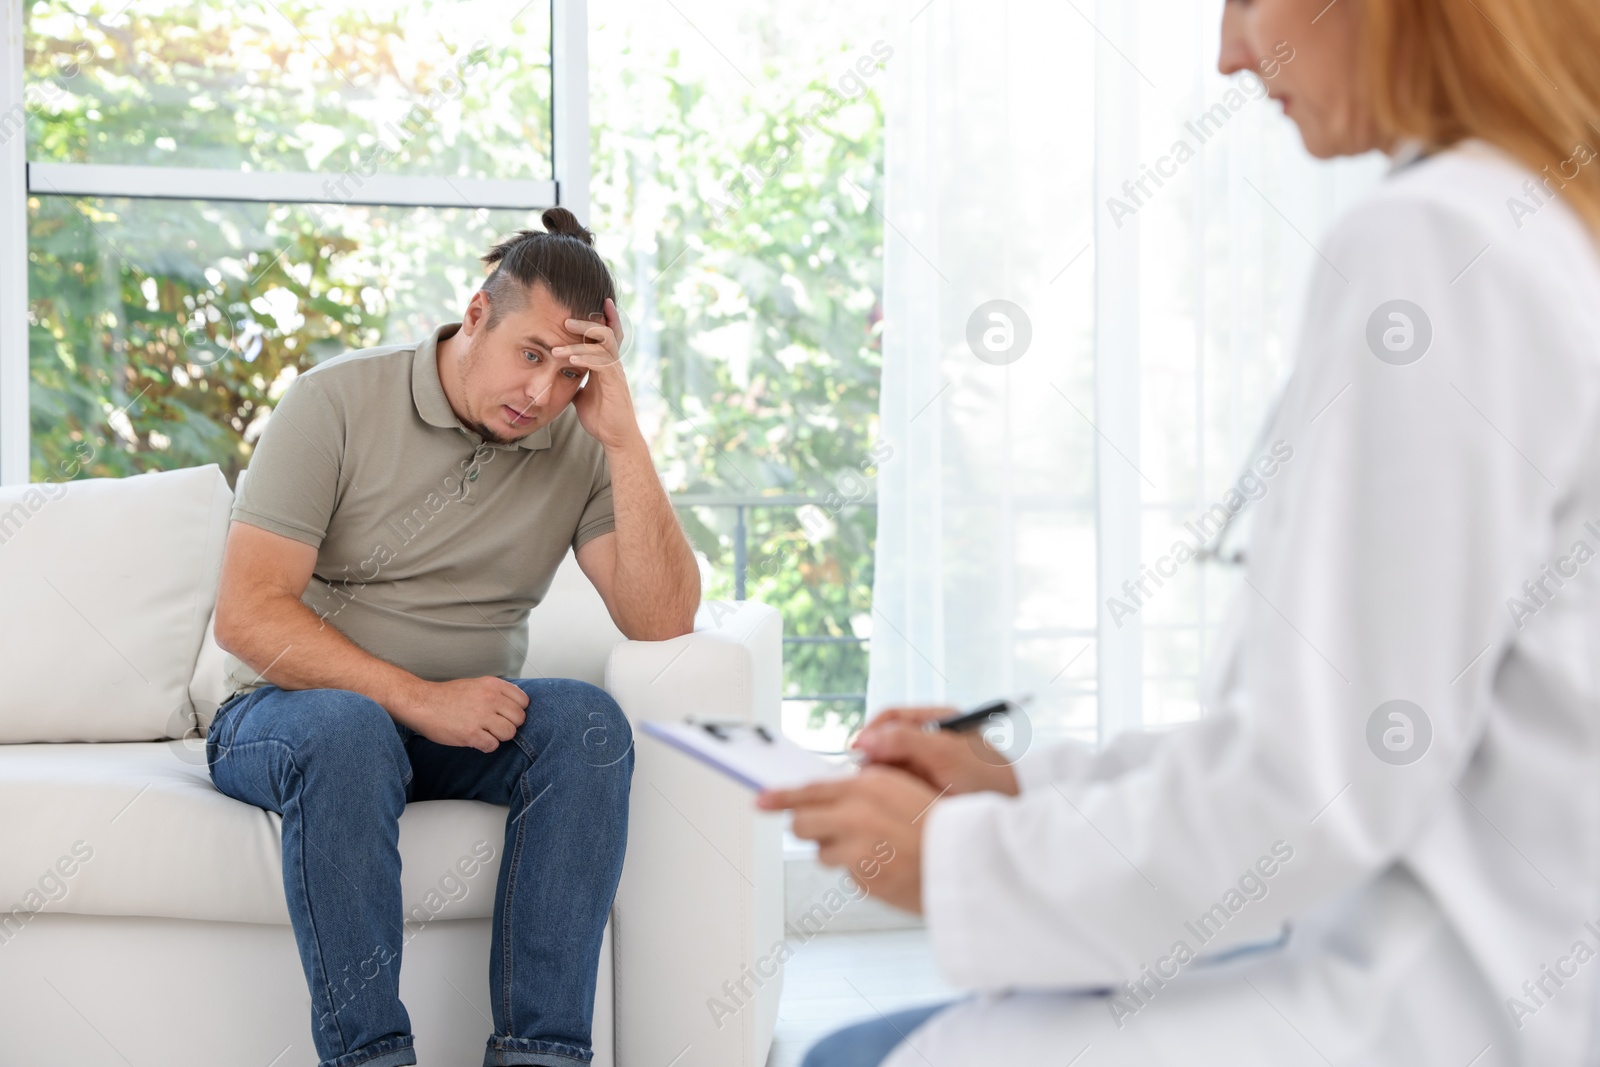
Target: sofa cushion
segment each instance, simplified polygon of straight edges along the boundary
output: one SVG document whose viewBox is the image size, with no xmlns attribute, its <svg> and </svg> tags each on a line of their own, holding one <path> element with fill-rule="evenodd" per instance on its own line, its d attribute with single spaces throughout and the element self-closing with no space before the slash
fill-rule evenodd
<svg viewBox="0 0 1600 1067">
<path fill-rule="evenodd" d="M 118 479 L 101 479 L 0 488 L 0 588 L 6 591 L 0 623 L 0 742 L 81 741 L 134 741 L 181 737 L 194 719 L 189 687 L 214 600 L 232 497 L 216 464 Z"/>
<path fill-rule="evenodd" d="M 282 881 L 280 816 L 222 795 L 211 783 L 199 740 L 135 743 L 0 746 L 0 829 L 0 942 L 15 934 L 36 913 L 142 916 L 282 924 L 289 922 Z M 401 817 L 402 886 L 407 920 L 414 926 L 434 918 L 478 918 L 491 916 L 507 809 L 472 800 L 412 802 Z"/>
</svg>

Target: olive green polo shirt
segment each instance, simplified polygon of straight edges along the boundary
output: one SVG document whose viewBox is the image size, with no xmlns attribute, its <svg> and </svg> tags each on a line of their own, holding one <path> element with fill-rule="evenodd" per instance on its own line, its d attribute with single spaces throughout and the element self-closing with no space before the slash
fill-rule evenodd
<svg viewBox="0 0 1600 1067">
<path fill-rule="evenodd" d="M 549 424 L 510 445 L 494 445 L 462 425 L 450 406 L 438 375 L 437 344 L 460 327 L 451 322 L 420 343 L 359 350 L 340 355 L 303 372 L 292 382 L 267 420 L 232 508 L 232 519 L 314 546 L 319 554 L 302 602 L 364 650 L 430 681 L 520 674 L 527 652 L 527 615 L 541 601 L 567 551 L 615 528 L 610 475 L 602 446 L 584 431 L 571 407 Z M 229 696 L 265 685 L 255 670 L 230 654 L 225 658 Z"/>
</svg>

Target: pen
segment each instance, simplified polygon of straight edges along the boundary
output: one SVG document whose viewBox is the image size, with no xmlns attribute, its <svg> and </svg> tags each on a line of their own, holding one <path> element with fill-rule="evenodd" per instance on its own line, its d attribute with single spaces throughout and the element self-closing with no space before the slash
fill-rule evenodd
<svg viewBox="0 0 1600 1067">
<path fill-rule="evenodd" d="M 967 711 L 942 720 L 930 720 L 924 723 L 923 730 L 930 732 L 940 730 L 963 731 L 982 726 L 992 715 L 1014 712 L 1031 699 L 1031 695 L 1024 695 L 1015 700 L 1007 699 L 1000 699 L 989 702 Z"/>
</svg>

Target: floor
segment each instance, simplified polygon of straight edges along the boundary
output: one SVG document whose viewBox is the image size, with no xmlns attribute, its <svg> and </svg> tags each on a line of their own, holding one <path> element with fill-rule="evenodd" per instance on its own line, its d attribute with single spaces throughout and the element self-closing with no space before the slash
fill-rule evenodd
<svg viewBox="0 0 1600 1067">
<path fill-rule="evenodd" d="M 807 941 L 790 940 L 795 953 L 787 962 L 773 1048 L 766 1067 L 797 1067 L 809 1046 L 822 1036 L 845 1025 L 899 1009 L 951 999 L 957 995 L 940 981 L 924 929 L 819 934 Z"/>
</svg>

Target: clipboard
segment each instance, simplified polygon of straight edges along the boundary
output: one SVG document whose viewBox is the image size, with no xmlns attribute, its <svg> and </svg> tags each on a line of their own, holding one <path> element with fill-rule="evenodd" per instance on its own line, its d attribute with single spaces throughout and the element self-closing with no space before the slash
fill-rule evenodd
<svg viewBox="0 0 1600 1067">
<path fill-rule="evenodd" d="M 848 777 L 856 772 L 855 764 L 834 762 L 798 746 L 780 733 L 763 726 L 742 722 L 717 722 L 690 720 L 683 722 L 644 722 L 640 728 L 647 734 L 707 764 L 752 790 L 793 788 L 824 780 Z"/>
</svg>

